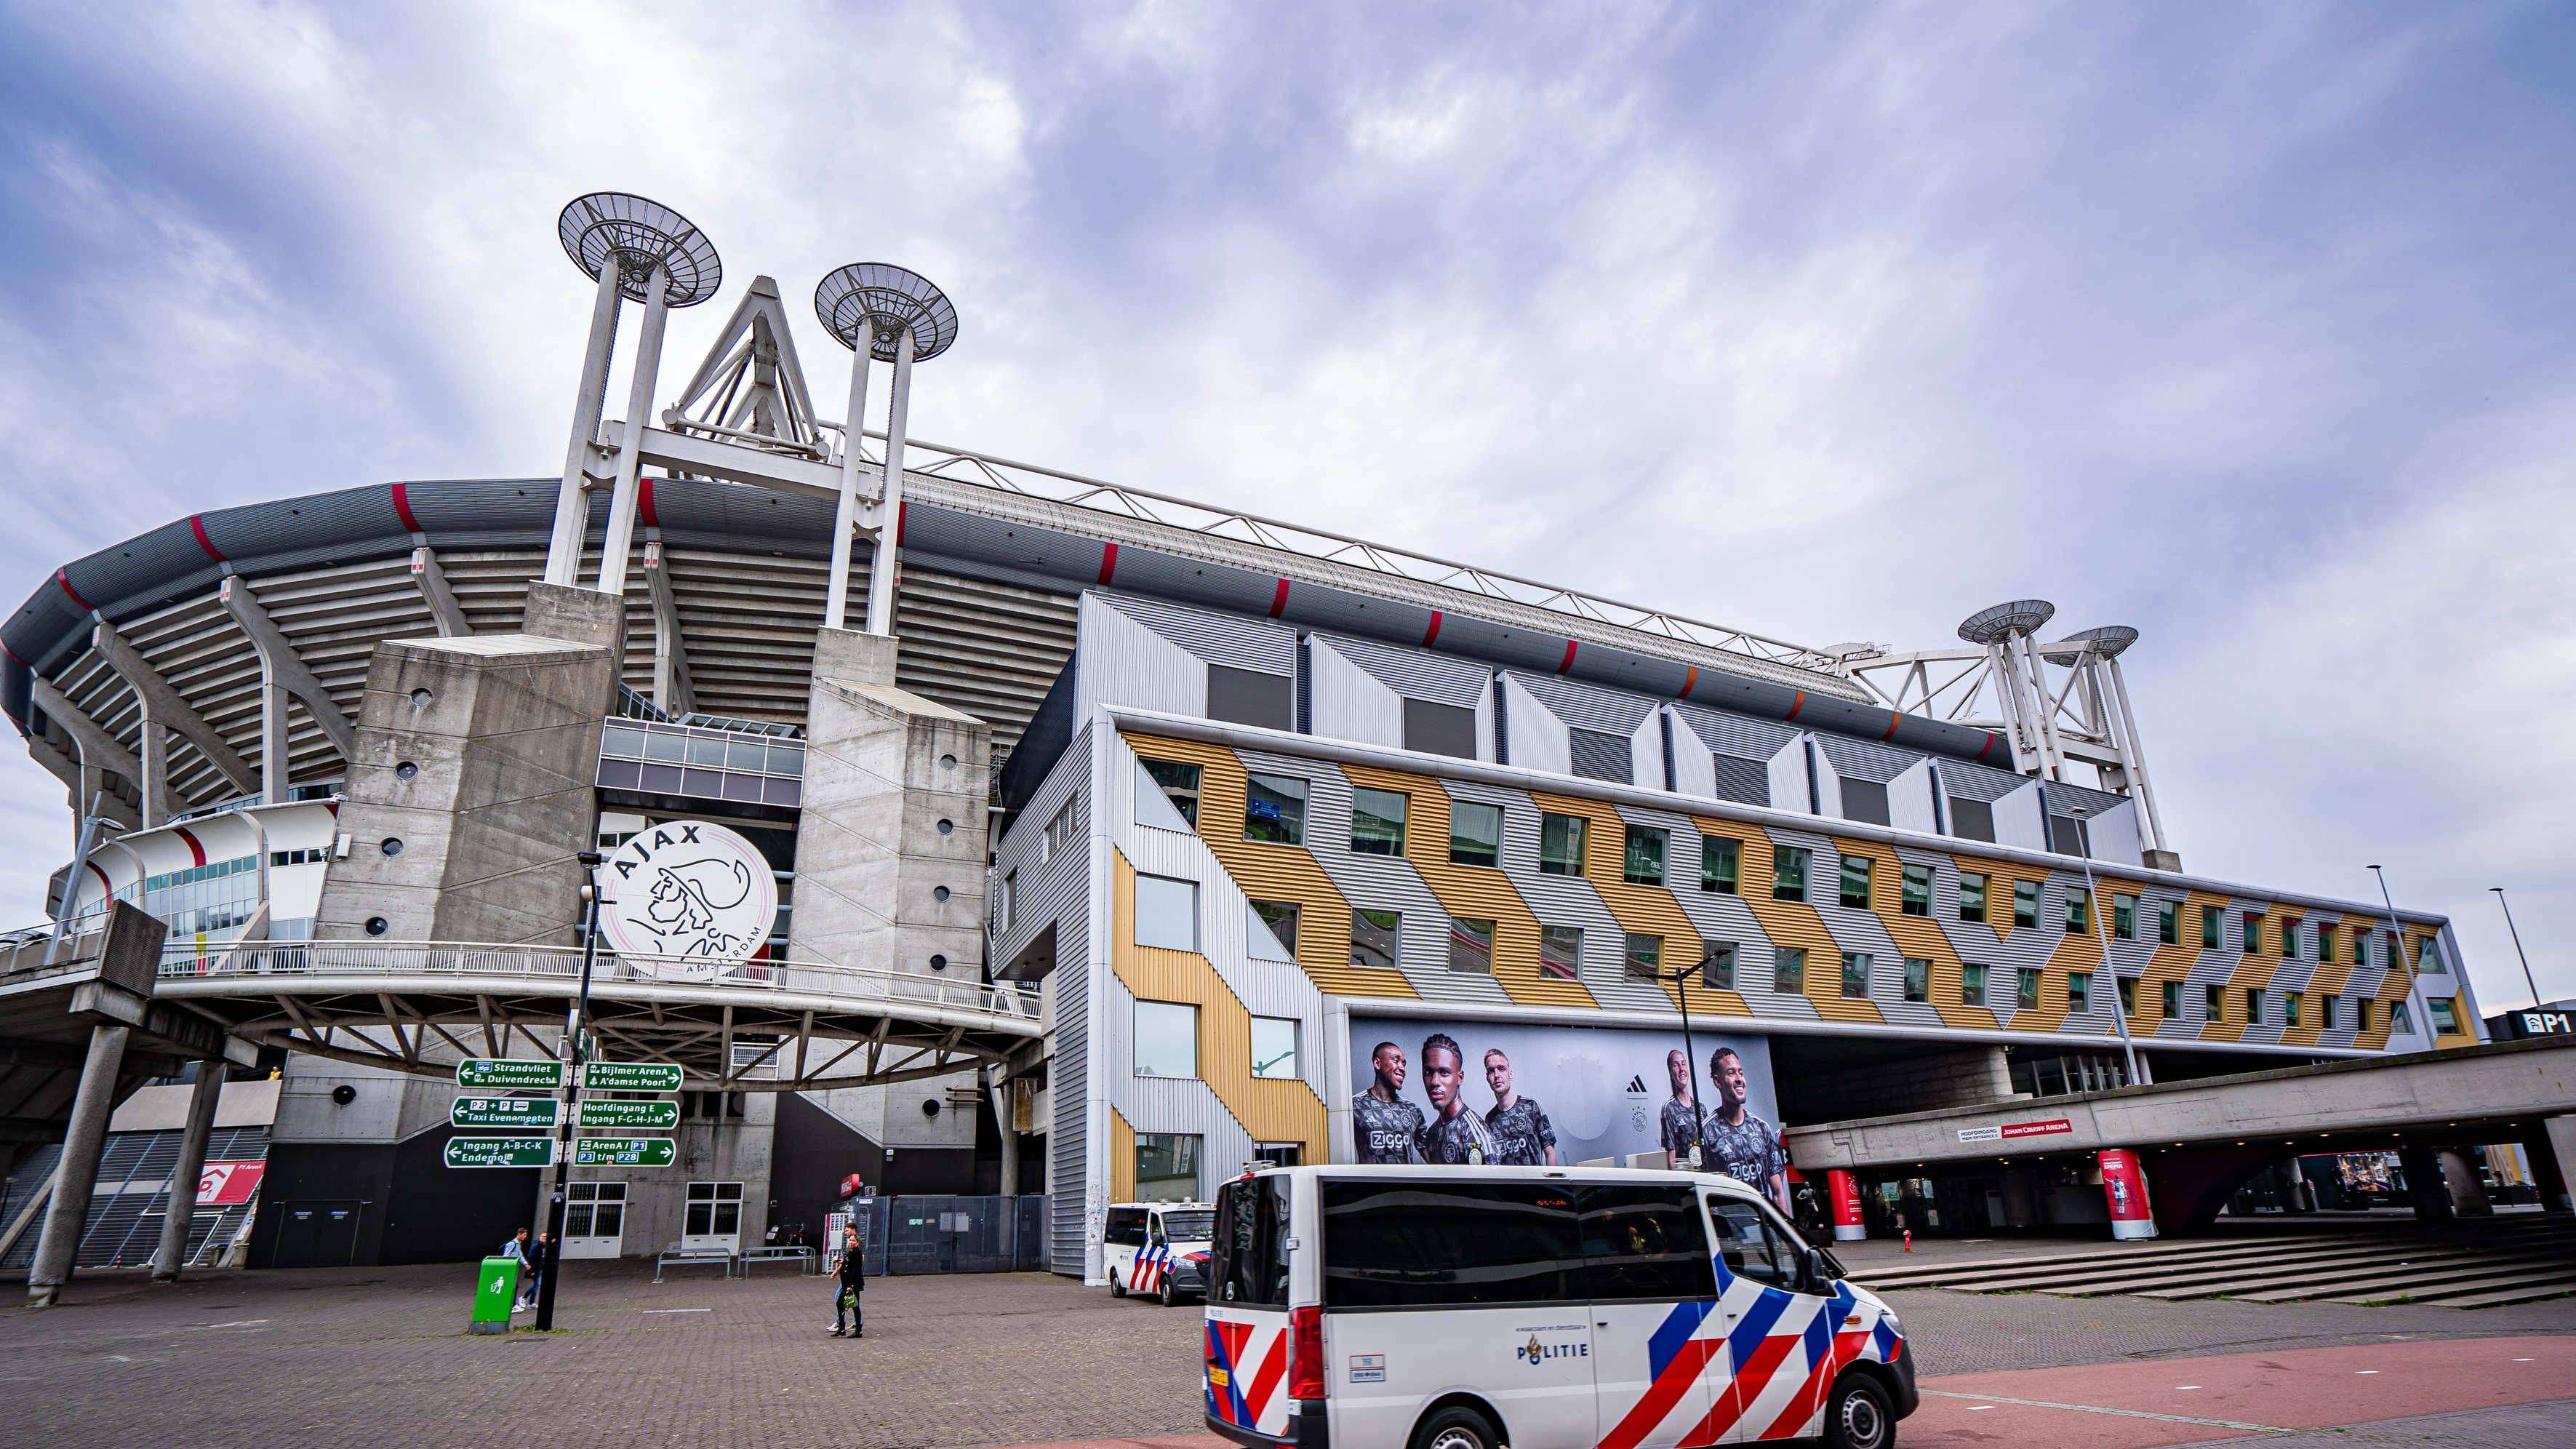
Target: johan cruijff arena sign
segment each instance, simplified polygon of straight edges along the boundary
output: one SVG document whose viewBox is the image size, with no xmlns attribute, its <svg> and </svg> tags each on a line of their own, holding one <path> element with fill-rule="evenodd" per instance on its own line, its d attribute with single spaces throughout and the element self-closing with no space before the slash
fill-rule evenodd
<svg viewBox="0 0 2576 1449">
<path fill-rule="evenodd" d="M 770 864 L 746 838 L 724 826 L 702 821 L 670 821 L 633 835 L 603 863 L 600 925 L 609 943 L 624 956 L 679 958 L 712 973 L 749 959 L 768 939 L 777 911 L 777 888 Z"/>
</svg>

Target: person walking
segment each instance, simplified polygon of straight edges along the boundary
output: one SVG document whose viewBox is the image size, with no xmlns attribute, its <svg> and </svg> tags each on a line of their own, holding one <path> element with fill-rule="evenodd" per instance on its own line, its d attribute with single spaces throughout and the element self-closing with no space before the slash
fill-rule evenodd
<svg viewBox="0 0 2576 1449">
<path fill-rule="evenodd" d="M 513 1314 L 533 1309 L 538 1295 L 538 1280 L 536 1263 L 531 1255 L 528 1228 L 522 1227 L 505 1243 L 500 1255 L 518 1264 L 519 1279 L 517 1300 L 512 1307 Z"/>
<path fill-rule="evenodd" d="M 857 1224 L 849 1223 L 844 1226 L 843 1239 L 834 1261 L 826 1270 L 834 1273 L 836 1314 L 831 1336 L 856 1338 L 864 1335 L 860 1296 L 864 1289 L 864 1247 Z"/>
</svg>

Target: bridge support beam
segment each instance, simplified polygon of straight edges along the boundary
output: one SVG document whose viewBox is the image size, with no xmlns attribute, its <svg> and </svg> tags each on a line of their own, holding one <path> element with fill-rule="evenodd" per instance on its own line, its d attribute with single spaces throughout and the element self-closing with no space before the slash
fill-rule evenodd
<svg viewBox="0 0 2576 1449">
<path fill-rule="evenodd" d="M 94 1026 L 74 1099 L 53 1194 L 49 1204 L 28 1280 L 28 1304 L 35 1307 L 52 1307 L 73 1270 L 77 1248 L 85 1228 L 130 1029 L 121 1025 Z"/>
<path fill-rule="evenodd" d="M 182 1274 L 195 1213 L 198 1181 L 203 1173 L 207 1150 L 226 1075 L 224 1062 L 200 1061 L 197 1068 L 177 1161 L 172 1170 L 160 1243 L 153 1262 L 152 1277 L 155 1282 L 176 1282 Z"/>
<path fill-rule="evenodd" d="M 2557 1212 L 2576 1211 L 2576 1198 L 2571 1198 L 2571 1187 L 2576 1185 L 2576 1115 L 2548 1118 L 2522 1143 L 2531 1163 L 2543 1210 Z"/>
</svg>

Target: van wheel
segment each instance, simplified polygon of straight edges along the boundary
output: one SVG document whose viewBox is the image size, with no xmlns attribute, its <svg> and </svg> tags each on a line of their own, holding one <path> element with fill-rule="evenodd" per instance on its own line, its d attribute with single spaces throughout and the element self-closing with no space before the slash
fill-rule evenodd
<svg viewBox="0 0 2576 1449">
<path fill-rule="evenodd" d="M 1828 1402 L 1825 1418 L 1825 1443 L 1833 1449 L 1892 1449 L 1895 1438 L 1895 1420 L 1887 1393 L 1866 1374 L 1852 1373 L 1842 1379 Z"/>
<path fill-rule="evenodd" d="M 1128 1292 L 1113 1269 L 1109 1275 L 1109 1289 L 1113 1298 L 1123 1298 Z"/>
<path fill-rule="evenodd" d="M 1156 1294 L 1160 1307 L 1169 1308 L 1176 1305 L 1177 1297 L 1171 1278 L 1167 1276 L 1162 1282 Z"/>
<path fill-rule="evenodd" d="M 1501 1449 L 1499 1436 L 1491 1422 L 1485 1415 L 1471 1408 L 1452 1406 L 1428 1416 L 1417 1429 L 1411 1442 L 1411 1449 Z"/>
</svg>

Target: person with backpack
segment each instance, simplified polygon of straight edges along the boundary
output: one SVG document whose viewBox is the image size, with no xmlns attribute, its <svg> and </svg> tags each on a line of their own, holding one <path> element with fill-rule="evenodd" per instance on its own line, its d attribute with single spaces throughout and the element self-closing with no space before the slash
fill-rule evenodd
<svg viewBox="0 0 2576 1449">
<path fill-rule="evenodd" d="M 833 1263 L 826 1267 L 835 1276 L 836 1314 L 832 1336 L 863 1337 L 860 1295 L 864 1288 L 864 1246 L 857 1226 L 854 1222 L 844 1226 L 843 1241 Z"/>
<path fill-rule="evenodd" d="M 529 1230 L 522 1226 L 504 1245 L 499 1255 L 515 1262 L 519 1269 L 518 1298 L 511 1311 L 515 1313 L 531 1310 L 537 1303 L 539 1285 L 537 1264 L 530 1250 Z"/>
</svg>

